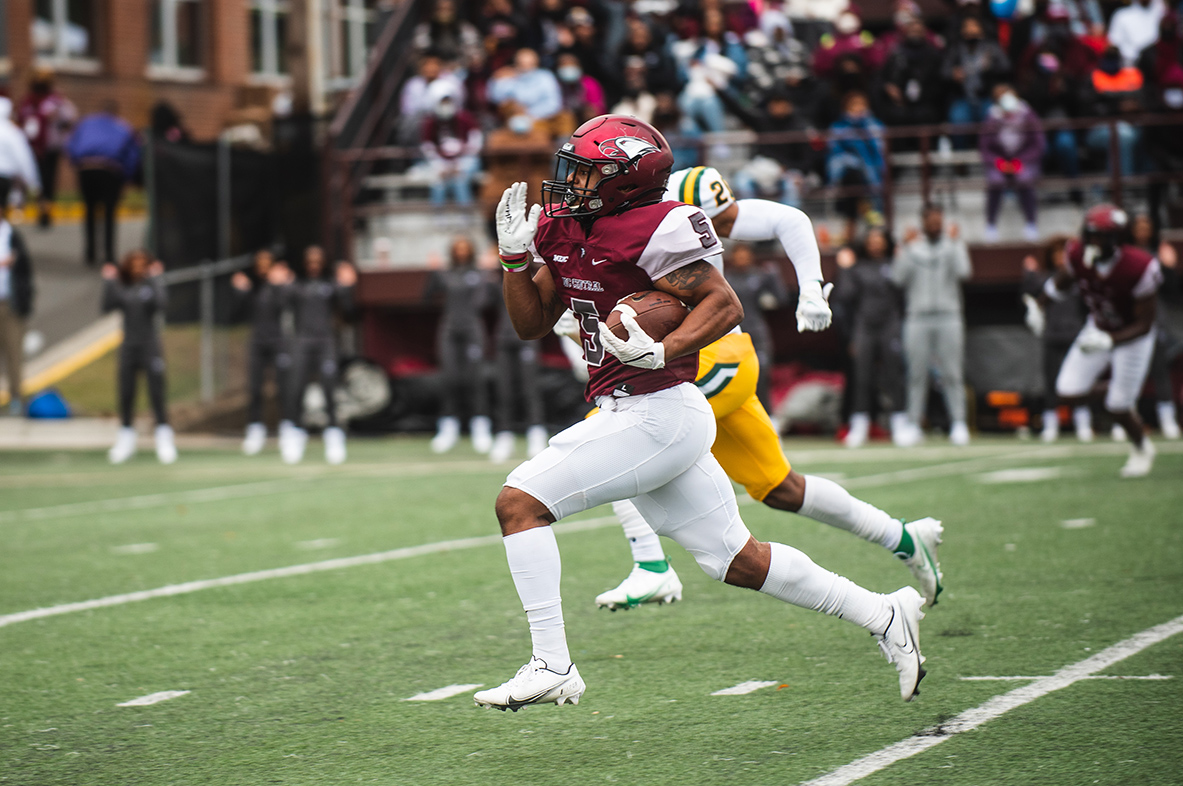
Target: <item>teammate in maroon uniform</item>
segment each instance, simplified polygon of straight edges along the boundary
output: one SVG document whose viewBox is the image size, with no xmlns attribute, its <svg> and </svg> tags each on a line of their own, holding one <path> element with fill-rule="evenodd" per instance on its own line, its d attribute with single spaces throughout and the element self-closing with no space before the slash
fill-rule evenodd
<svg viewBox="0 0 1183 786">
<path fill-rule="evenodd" d="M 1062 299 L 1064 291 L 1076 285 L 1090 314 L 1063 362 L 1056 383 L 1057 395 L 1067 403 L 1078 403 L 1086 397 L 1106 367 L 1113 366 L 1105 406 L 1131 440 L 1131 453 L 1120 474 L 1124 477 L 1143 477 L 1151 470 L 1155 452 L 1135 408 L 1147 375 L 1155 345 L 1156 292 L 1163 278 L 1158 260 L 1143 250 L 1127 244 L 1129 224 L 1128 214 L 1116 206 L 1104 204 L 1093 207 L 1085 214 L 1082 241 L 1071 241 L 1065 249 L 1067 262 L 1045 285 L 1044 297 L 1054 300 Z M 1042 332 L 1042 313 L 1036 310 L 1028 311 L 1028 323 L 1037 334 Z"/>
<path fill-rule="evenodd" d="M 526 340 L 544 337 L 567 307 L 577 313 L 590 375 L 586 394 L 602 411 L 553 437 L 547 449 L 512 472 L 495 503 L 511 573 L 529 622 L 534 657 L 506 684 L 474 694 L 476 704 L 514 710 L 531 703 L 576 703 L 586 687 L 567 650 L 560 596 L 560 558 L 551 522 L 616 499 L 631 499 L 654 529 L 683 545 L 711 578 L 762 592 L 787 602 L 850 620 L 877 635 L 884 655 L 897 667 L 902 698 L 911 700 L 924 673 L 917 639 L 923 598 L 910 586 L 882 596 L 815 565 L 806 555 L 786 545 L 755 541 L 740 518 L 732 486 L 710 450 L 717 431 L 709 402 L 694 384 L 698 351 L 739 323 L 743 312 L 731 287 L 706 259 L 721 248 L 706 215 L 697 207 L 661 201 L 673 160 L 667 140 L 651 126 L 628 116 L 597 117 L 581 126 L 557 154 L 556 179 L 544 183 L 545 220 L 538 205 L 526 210 L 526 183 L 516 183 L 503 194 L 496 216 L 507 310 L 518 335 Z M 692 308 L 684 323 L 659 342 L 649 337 L 626 311 L 627 342 L 616 337 L 600 322 L 627 294 L 653 288 L 675 295 Z M 543 266 L 529 276 L 531 258 Z"/>
</svg>

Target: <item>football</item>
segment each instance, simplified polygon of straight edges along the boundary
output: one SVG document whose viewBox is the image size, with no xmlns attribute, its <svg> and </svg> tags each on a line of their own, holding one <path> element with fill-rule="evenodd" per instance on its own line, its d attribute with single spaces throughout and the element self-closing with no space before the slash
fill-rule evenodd
<svg viewBox="0 0 1183 786">
<path fill-rule="evenodd" d="M 636 321 L 649 336 L 656 341 L 662 340 L 683 322 L 691 310 L 681 301 L 672 295 L 656 290 L 649 290 L 631 294 L 618 301 L 618 307 L 611 310 L 605 323 L 612 333 L 623 340 L 629 340 L 628 332 L 621 320 L 619 305 L 626 304 L 636 312 Z"/>
</svg>

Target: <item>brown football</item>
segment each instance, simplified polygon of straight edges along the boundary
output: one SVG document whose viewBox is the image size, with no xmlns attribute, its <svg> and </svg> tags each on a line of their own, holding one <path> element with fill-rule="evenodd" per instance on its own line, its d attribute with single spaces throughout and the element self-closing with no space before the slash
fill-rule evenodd
<svg viewBox="0 0 1183 786">
<path fill-rule="evenodd" d="M 649 336 L 656 341 L 662 340 L 682 323 L 690 311 L 684 303 L 672 295 L 656 290 L 648 290 L 629 295 L 621 299 L 618 304 L 627 304 L 637 313 L 636 321 Z M 629 340 L 628 331 L 622 322 L 619 310 L 614 308 L 607 317 L 606 324 L 612 333 L 623 340 Z"/>
</svg>

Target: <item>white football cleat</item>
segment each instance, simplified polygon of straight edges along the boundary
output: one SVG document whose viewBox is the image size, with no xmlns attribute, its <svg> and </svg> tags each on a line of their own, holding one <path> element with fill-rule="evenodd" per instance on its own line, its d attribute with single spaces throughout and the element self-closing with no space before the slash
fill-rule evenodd
<svg viewBox="0 0 1183 786">
<path fill-rule="evenodd" d="M 347 456 L 345 435 L 342 429 L 338 427 L 329 427 L 324 430 L 322 437 L 324 443 L 325 457 L 327 464 L 338 465 L 344 463 Z"/>
<path fill-rule="evenodd" d="M 636 563 L 629 576 L 616 587 L 597 596 L 595 602 L 597 606 L 614 611 L 618 609 L 630 609 L 645 603 L 666 604 L 681 600 L 683 587 L 675 571 L 666 559 L 667 571 L 656 573 L 645 569 Z"/>
<path fill-rule="evenodd" d="M 494 438 L 492 449 L 489 451 L 490 461 L 494 463 L 501 463 L 509 460 L 513 453 L 515 440 L 515 434 L 511 431 L 499 431 Z"/>
<path fill-rule="evenodd" d="M 1120 477 L 1125 478 L 1143 477 L 1149 474 L 1152 468 L 1156 451 L 1148 437 L 1144 436 L 1141 448 L 1131 445 L 1129 458 L 1120 471 Z"/>
<path fill-rule="evenodd" d="M 155 433 L 155 450 L 159 462 L 166 465 L 173 464 L 177 459 L 177 451 L 175 446 L 173 429 L 168 425 L 164 424 L 156 426 Z"/>
<path fill-rule="evenodd" d="M 893 420 L 892 435 L 893 443 L 898 447 L 914 447 L 924 442 L 924 434 L 921 428 L 909 420 L 899 422 L 898 426 Z"/>
<path fill-rule="evenodd" d="M 852 413 L 848 432 L 844 439 L 844 443 L 847 448 L 856 449 L 861 447 L 866 443 L 869 434 L 870 422 L 868 413 Z"/>
<path fill-rule="evenodd" d="M 545 425 L 533 425 L 528 428 L 526 433 L 527 451 L 527 457 L 533 458 L 547 448 L 549 439 Z"/>
<path fill-rule="evenodd" d="M 450 451 L 456 444 L 460 435 L 460 424 L 458 419 L 454 417 L 443 417 L 438 420 L 437 432 L 431 441 L 431 449 L 434 453 L 441 454 Z"/>
<path fill-rule="evenodd" d="M 298 464 L 302 461 L 307 441 L 307 432 L 303 429 L 292 425 L 280 439 L 280 451 L 283 462 L 290 465 Z"/>
<path fill-rule="evenodd" d="M 885 596 L 892 609 L 892 617 L 883 635 L 878 637 L 878 644 L 885 658 L 897 668 L 901 698 L 905 701 L 910 701 L 919 694 L 918 686 L 926 673 L 922 666 L 926 659 L 920 652 L 919 637 L 919 622 L 925 615 L 921 610 L 924 600 L 913 587 L 905 587 Z"/>
<path fill-rule="evenodd" d="M 574 663 L 564 673 L 551 671 L 543 660 L 533 656 L 528 664 L 523 666 L 512 679 L 495 688 L 476 692 L 473 697 L 477 706 L 498 708 L 503 711 L 508 709 L 515 712 L 523 706 L 534 704 L 554 703 L 560 705 L 567 703 L 577 705 L 586 687 Z"/>
<path fill-rule="evenodd" d="M 1085 443 L 1090 443 L 1094 440 L 1095 436 L 1092 426 L 1091 412 L 1087 406 L 1081 406 L 1075 408 L 1073 412 L 1074 425 L 1078 441 Z"/>
<path fill-rule="evenodd" d="M 247 426 L 242 447 L 243 455 L 252 456 L 259 454 L 262 450 L 265 444 L 266 438 L 266 426 L 262 423 L 252 423 Z"/>
<path fill-rule="evenodd" d="M 120 464 L 125 462 L 131 458 L 136 452 L 136 444 L 137 436 L 133 427 L 121 427 L 118 432 L 116 441 L 112 448 L 108 451 L 108 458 L 110 463 L 115 464 Z"/>
<path fill-rule="evenodd" d="M 919 585 L 927 606 L 937 605 L 939 594 L 943 591 L 942 578 L 938 557 L 938 547 L 942 541 L 943 528 L 940 521 L 929 517 L 902 525 L 912 539 L 914 546 L 913 556 L 904 558 L 904 562 L 911 570 Z"/>
<path fill-rule="evenodd" d="M 1114 423 L 1111 428 L 1111 439 L 1115 442 L 1122 442 L 1127 440 L 1126 432 L 1120 424 Z"/>
<path fill-rule="evenodd" d="M 474 450 L 480 454 L 487 454 L 491 451 L 493 444 L 492 428 L 491 420 L 486 416 L 477 416 L 470 419 L 470 433 Z"/>
<path fill-rule="evenodd" d="M 1041 441 L 1045 443 L 1053 443 L 1058 439 L 1059 433 L 1059 422 L 1056 410 L 1046 410 L 1043 414 L 1043 422 L 1041 434 Z"/>
<path fill-rule="evenodd" d="M 1170 440 L 1177 440 L 1181 438 L 1181 431 L 1177 417 L 1177 411 L 1173 402 L 1165 401 L 1158 403 L 1156 408 L 1161 431 L 1164 438 Z"/>
<path fill-rule="evenodd" d="M 970 442 L 970 434 L 967 425 L 964 421 L 958 421 L 952 424 L 950 435 L 950 442 L 955 446 L 967 446 Z"/>
</svg>

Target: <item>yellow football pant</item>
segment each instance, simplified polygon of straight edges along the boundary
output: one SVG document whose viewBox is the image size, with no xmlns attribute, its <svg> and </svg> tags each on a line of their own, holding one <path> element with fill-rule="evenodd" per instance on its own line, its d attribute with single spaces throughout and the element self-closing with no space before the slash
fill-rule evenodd
<svg viewBox="0 0 1183 786">
<path fill-rule="evenodd" d="M 717 435 L 711 451 L 730 478 L 744 487 L 752 498 L 761 501 L 788 476 L 791 467 L 781 448 L 778 436 L 769 416 L 755 393 L 760 366 L 749 335 L 740 333 L 728 335 L 700 350 L 696 384 L 711 404 L 717 423 Z M 589 416 L 599 410 L 593 409 Z"/>
</svg>

